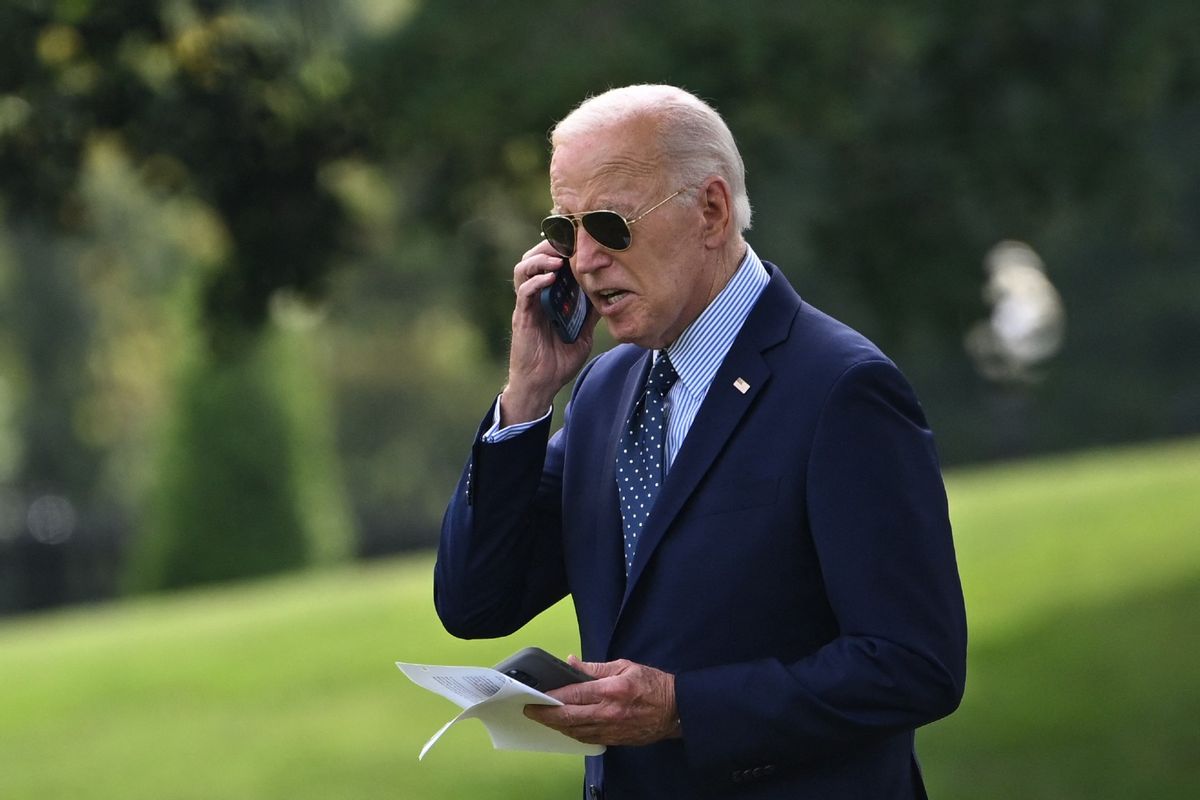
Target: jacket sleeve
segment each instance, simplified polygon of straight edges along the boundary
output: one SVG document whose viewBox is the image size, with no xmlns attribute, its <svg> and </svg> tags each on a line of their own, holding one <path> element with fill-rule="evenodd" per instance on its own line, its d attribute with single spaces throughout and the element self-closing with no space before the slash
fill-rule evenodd
<svg viewBox="0 0 1200 800">
<path fill-rule="evenodd" d="M 551 439 L 549 418 L 513 438 L 490 444 L 480 438 L 490 425 L 493 413 L 489 411 L 475 438 L 470 457 L 444 516 L 434 574 L 434 603 L 446 631 L 461 638 L 491 638 L 511 634 L 566 594 L 561 537 L 561 435 Z"/>
<path fill-rule="evenodd" d="M 570 425 L 572 404 L 568 402 L 562 429 L 550 436 L 550 417 L 512 438 L 486 444 L 481 437 L 493 425 L 495 405 L 488 411 L 475 436 L 471 454 L 444 516 L 434 576 L 434 604 L 446 631 L 461 638 L 495 638 L 513 633 L 568 593 L 562 538 L 562 482 L 566 435 Z M 572 402 L 596 362 L 593 358 L 578 375 L 571 394 Z"/>
<path fill-rule="evenodd" d="M 954 553 L 945 494 L 931 434 L 912 389 L 892 363 L 880 359 L 852 365 L 834 383 L 818 417 L 803 491 L 807 500 L 807 527 L 816 548 L 828 601 L 837 625 L 837 635 L 814 652 L 792 663 L 772 658 L 683 672 L 676 676 L 677 699 L 688 758 L 697 769 L 722 773 L 737 765 L 792 762 L 828 757 L 874 738 L 910 730 L 948 714 L 958 706 L 964 689 L 966 652 L 965 612 Z"/>
</svg>

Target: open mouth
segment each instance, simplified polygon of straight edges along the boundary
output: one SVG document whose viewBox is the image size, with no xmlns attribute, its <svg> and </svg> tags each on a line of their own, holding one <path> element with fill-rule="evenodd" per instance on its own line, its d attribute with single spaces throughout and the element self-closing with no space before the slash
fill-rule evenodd
<svg viewBox="0 0 1200 800">
<path fill-rule="evenodd" d="M 614 306 L 629 294 L 627 291 L 618 289 L 607 289 L 599 292 L 597 294 L 602 306 Z"/>
</svg>

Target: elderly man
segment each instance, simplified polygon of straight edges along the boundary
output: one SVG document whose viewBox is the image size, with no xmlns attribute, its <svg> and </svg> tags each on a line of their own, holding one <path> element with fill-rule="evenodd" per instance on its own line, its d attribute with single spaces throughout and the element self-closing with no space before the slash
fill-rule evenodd
<svg viewBox="0 0 1200 800">
<path fill-rule="evenodd" d="M 865 338 L 802 301 L 777 267 L 760 260 L 742 236 L 751 223 L 742 161 L 729 129 L 711 106 L 674 86 L 632 86 L 590 98 L 555 127 L 550 172 L 554 214 L 543 222 L 544 238 L 514 268 L 515 303 L 508 381 L 480 427 L 471 457 L 445 517 L 435 575 L 435 605 L 446 629 L 461 637 L 505 636 L 569 593 L 574 600 L 585 661 L 572 662 L 597 679 L 556 690 L 561 707 L 529 707 L 526 714 L 581 741 L 609 745 L 604 755 L 586 759 L 586 798 L 924 798 L 913 730 L 956 709 L 965 679 L 965 616 L 937 456 L 922 410 L 898 368 Z M 556 336 L 539 306 L 540 291 L 553 284 L 565 256 L 593 308 L 580 337 L 569 345 Z M 552 398 L 578 373 L 561 429 L 550 436 Z M 589 361 L 594 327 L 601 317 L 619 345 Z"/>
</svg>

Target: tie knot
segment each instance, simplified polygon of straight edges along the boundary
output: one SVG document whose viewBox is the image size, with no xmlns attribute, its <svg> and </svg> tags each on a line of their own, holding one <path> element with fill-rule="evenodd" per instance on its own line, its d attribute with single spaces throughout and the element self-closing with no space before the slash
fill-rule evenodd
<svg viewBox="0 0 1200 800">
<path fill-rule="evenodd" d="M 678 378 L 678 374 L 669 359 L 665 350 L 658 352 L 658 357 L 655 361 L 648 375 L 646 385 L 648 391 L 652 391 L 664 398 L 674 383 Z"/>
</svg>

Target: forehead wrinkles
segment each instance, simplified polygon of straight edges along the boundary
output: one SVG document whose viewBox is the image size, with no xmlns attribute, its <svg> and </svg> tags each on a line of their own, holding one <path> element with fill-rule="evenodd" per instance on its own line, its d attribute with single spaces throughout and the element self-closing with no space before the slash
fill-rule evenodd
<svg viewBox="0 0 1200 800">
<path fill-rule="evenodd" d="M 644 200 L 643 195 L 653 190 L 661 179 L 661 170 L 657 159 L 623 153 L 603 153 L 604 147 L 582 152 L 578 149 L 557 153 L 551 164 L 551 192 L 558 212 L 566 211 L 568 206 L 575 205 L 577 211 L 597 208 L 600 202 L 605 208 L 623 204 L 629 210 Z"/>
</svg>

